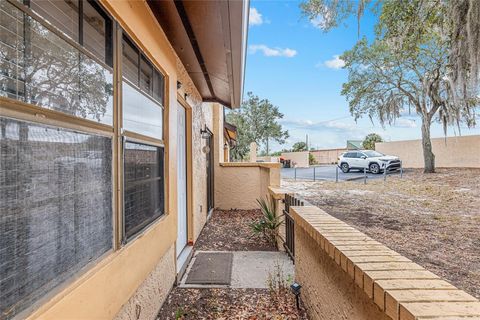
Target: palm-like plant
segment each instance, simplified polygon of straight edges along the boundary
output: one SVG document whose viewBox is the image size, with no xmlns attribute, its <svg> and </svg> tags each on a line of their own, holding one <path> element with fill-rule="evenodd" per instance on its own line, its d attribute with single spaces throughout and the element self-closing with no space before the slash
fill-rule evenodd
<svg viewBox="0 0 480 320">
<path fill-rule="evenodd" d="M 263 234 L 266 239 L 271 243 L 276 246 L 277 242 L 278 228 L 282 224 L 283 220 L 276 215 L 276 208 L 277 208 L 275 200 L 271 198 L 269 200 L 263 199 L 257 199 L 257 203 L 258 203 L 262 212 L 262 217 L 257 221 L 252 224 L 252 228 L 255 233 L 259 233 Z"/>
</svg>

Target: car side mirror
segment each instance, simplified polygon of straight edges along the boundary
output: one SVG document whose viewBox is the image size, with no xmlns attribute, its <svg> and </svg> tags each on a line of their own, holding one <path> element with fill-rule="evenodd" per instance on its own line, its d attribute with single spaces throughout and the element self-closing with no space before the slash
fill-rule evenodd
<svg viewBox="0 0 480 320">
<path fill-rule="evenodd" d="M 366 159 L 366 156 L 361 156 L 361 159 Z"/>
</svg>

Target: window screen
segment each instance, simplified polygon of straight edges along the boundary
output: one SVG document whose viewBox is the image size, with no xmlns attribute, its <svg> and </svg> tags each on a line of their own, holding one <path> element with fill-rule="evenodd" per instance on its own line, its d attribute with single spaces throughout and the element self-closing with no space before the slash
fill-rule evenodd
<svg viewBox="0 0 480 320">
<path fill-rule="evenodd" d="M 0 117 L 0 314 L 2 319 L 10 319 L 80 270 L 88 263 L 95 260 L 112 248 L 112 142 L 109 138 Z"/>
<path fill-rule="evenodd" d="M 159 217 L 164 214 L 164 148 L 144 144 L 129 142 L 125 142 L 124 155 L 125 192 L 124 196 L 125 228 L 125 234 L 127 239 L 134 235 Z"/>
<path fill-rule="evenodd" d="M 134 84 L 138 86 L 139 68 L 138 70 L 139 57 L 139 53 L 137 49 L 129 39 L 124 36 L 122 43 L 122 52 L 123 50 L 122 59 L 122 70 L 123 76 Z"/>
<path fill-rule="evenodd" d="M 30 8 L 61 31 L 74 40 L 78 42 L 79 40 L 79 4 L 77 0 L 30 0 Z"/>
<path fill-rule="evenodd" d="M 83 46 L 95 55 L 94 56 L 105 62 L 109 65 L 112 66 L 111 42 L 112 32 L 111 20 L 107 18 L 94 2 L 93 4 L 87 1 L 83 1 Z"/>
<path fill-rule="evenodd" d="M 38 21 L 26 16 L 7 1 L 0 1 L 0 66 L 0 95 L 16 99 L 48 109 L 59 111 L 67 114 L 111 125 L 113 121 L 113 76 L 111 72 L 92 59 L 81 53 L 73 46 L 57 35 L 46 28 Z M 49 7 L 58 2 L 48 2 Z"/>
<path fill-rule="evenodd" d="M 153 96 L 153 68 L 151 64 L 142 56 L 141 62 L 140 77 L 140 89 L 142 90 L 151 96 Z"/>
</svg>

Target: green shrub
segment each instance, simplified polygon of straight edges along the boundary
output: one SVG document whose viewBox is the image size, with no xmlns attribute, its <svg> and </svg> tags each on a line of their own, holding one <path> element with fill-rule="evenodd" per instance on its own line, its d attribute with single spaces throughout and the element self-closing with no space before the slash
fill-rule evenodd
<svg viewBox="0 0 480 320">
<path fill-rule="evenodd" d="M 260 233 L 271 243 L 276 246 L 276 241 L 278 233 L 278 227 L 282 224 L 283 220 L 276 215 L 276 203 L 274 199 L 270 198 L 270 201 L 263 199 L 257 199 L 257 203 L 258 203 L 262 212 L 262 217 L 257 221 L 252 224 L 252 228 L 255 233 Z"/>
</svg>

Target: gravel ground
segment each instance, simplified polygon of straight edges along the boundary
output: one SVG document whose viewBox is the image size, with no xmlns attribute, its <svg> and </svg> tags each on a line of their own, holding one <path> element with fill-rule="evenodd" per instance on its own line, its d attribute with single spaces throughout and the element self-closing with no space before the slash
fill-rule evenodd
<svg viewBox="0 0 480 320">
<path fill-rule="evenodd" d="M 299 195 L 311 203 L 318 206 L 330 214 L 354 226 L 363 232 L 393 249 L 480 299 L 480 169 L 438 169 L 436 174 L 423 174 L 421 170 L 409 171 L 401 180 L 399 176 L 389 176 L 386 184 L 382 180 L 368 181 L 367 185 L 356 182 L 312 182 L 285 180 L 281 181 L 283 187 Z"/>
<path fill-rule="evenodd" d="M 233 289 L 229 288 L 223 289 L 191 289 L 175 287 L 170 294 L 160 311 L 157 320 L 183 319 L 187 320 L 214 319 L 240 319 L 251 320 L 270 319 L 274 320 L 301 319 L 308 319 L 304 312 L 296 309 L 295 300 L 294 296 L 290 292 L 278 293 L 272 293 L 267 289 Z"/>
<path fill-rule="evenodd" d="M 215 210 L 212 214 L 211 218 L 204 228 L 195 245 L 195 250 L 214 251 L 276 251 L 276 248 L 271 244 L 261 235 L 254 234 L 250 225 L 261 217 L 261 210 L 231 210 L 225 211 L 219 210 Z"/>
</svg>

